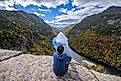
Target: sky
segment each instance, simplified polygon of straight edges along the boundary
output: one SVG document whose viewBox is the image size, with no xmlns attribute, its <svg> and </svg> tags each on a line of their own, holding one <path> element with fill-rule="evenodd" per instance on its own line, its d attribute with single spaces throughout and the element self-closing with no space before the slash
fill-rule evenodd
<svg viewBox="0 0 121 81">
<path fill-rule="evenodd" d="M 18 11 L 20 10 L 24 11 L 28 13 L 32 13 L 38 16 L 44 20 L 44 21 L 52 26 L 57 28 L 69 26 L 69 25 L 74 24 L 81 22 L 81 20 L 88 16 L 99 13 L 103 11 L 109 7 L 112 6 L 121 6 L 121 0 L 0 0 L 0 10 L 7 10 L 11 11 L 14 10 Z"/>
</svg>

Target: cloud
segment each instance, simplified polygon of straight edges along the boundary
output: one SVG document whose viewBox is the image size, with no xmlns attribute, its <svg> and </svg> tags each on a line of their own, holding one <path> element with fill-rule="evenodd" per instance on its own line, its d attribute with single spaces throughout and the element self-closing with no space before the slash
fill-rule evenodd
<svg viewBox="0 0 121 81">
<path fill-rule="evenodd" d="M 10 5 L 19 4 L 23 6 L 24 7 L 28 6 L 29 5 L 34 4 L 32 5 L 42 6 L 42 5 L 47 7 L 50 8 L 55 8 L 60 5 L 63 4 L 67 4 L 68 2 L 68 0 L 1 0 L 0 3 L 0 4 L 4 4 L 2 5 L 0 5 L 1 10 L 2 9 L 5 9 L 9 7 L 10 9 Z"/>
<path fill-rule="evenodd" d="M 37 12 L 34 12 L 32 13 L 38 16 L 46 16 L 43 14 L 41 14 Z"/>
<path fill-rule="evenodd" d="M 62 9 L 59 11 L 67 14 L 60 15 L 55 17 L 55 21 L 54 19 L 53 23 L 57 23 L 61 25 L 61 23 L 62 25 L 65 21 L 67 25 L 68 24 L 68 25 L 74 23 L 78 23 L 79 22 L 86 17 L 91 15 L 99 13 L 107 9 L 108 7 L 113 6 L 121 6 L 121 0 L 73 0 L 72 5 L 75 6 L 76 6 L 81 9 L 77 10 L 74 8 L 72 8 L 72 9 L 68 11 L 66 9 Z M 99 6 L 101 8 L 98 8 Z M 96 7 L 97 5 L 98 7 Z M 68 20 L 68 23 L 67 22 Z"/>
<path fill-rule="evenodd" d="M 104 6 L 107 7 L 112 6 L 110 5 L 117 6 L 121 6 L 121 0 L 74 0 L 72 4 L 72 5 L 81 6 L 92 4 L 99 4 Z"/>
<path fill-rule="evenodd" d="M 49 9 L 40 9 L 40 8 L 37 10 L 44 12 L 51 12 L 51 10 Z"/>
<path fill-rule="evenodd" d="M 103 11 L 105 9 L 100 8 L 98 9 L 95 7 L 93 6 L 95 5 L 86 7 L 83 9 L 79 8 L 81 9 L 79 10 L 74 11 L 74 9 L 67 11 L 66 10 L 66 14 L 56 16 L 55 19 L 56 20 L 52 20 L 54 21 L 50 23 L 56 23 L 60 24 L 60 25 L 64 23 L 65 25 L 62 26 L 67 26 L 71 24 L 75 24 L 80 22 L 80 21 L 86 17 L 91 15 L 96 14 Z"/>
<path fill-rule="evenodd" d="M 70 25 L 63 23 L 60 24 L 56 23 L 55 23 L 53 23 L 49 24 L 53 27 L 59 28 L 60 27 L 65 27 Z"/>
<path fill-rule="evenodd" d="M 13 5 L 13 3 L 11 2 L 4 1 L 6 2 L 3 1 L 0 1 L 0 10 L 17 10 L 12 7 Z"/>
<path fill-rule="evenodd" d="M 65 13 L 67 12 L 67 9 L 62 8 L 58 11 Z"/>
<path fill-rule="evenodd" d="M 60 22 L 65 22 L 70 24 L 70 21 L 72 23 L 73 22 L 77 22 L 79 20 L 75 19 L 68 19 L 59 21 L 58 22 L 62 23 Z"/>
<path fill-rule="evenodd" d="M 47 20 L 43 20 L 47 23 L 49 23 L 51 22 Z"/>
<path fill-rule="evenodd" d="M 63 9 L 65 8 L 60 8 L 59 11 L 63 13 L 63 14 L 55 16 L 54 19 L 55 20 L 49 21 L 45 20 L 45 22 L 51 24 L 53 26 L 65 26 L 76 23 L 80 22 L 81 20 L 88 16 L 99 13 L 103 11 L 109 7 L 112 6 L 121 6 L 121 0 L 73 0 L 73 1 L 71 0 L 72 2 L 73 8 L 71 10 Z M 62 4 L 66 5 L 67 4 L 68 4 L 70 0 L 2 0 L 0 2 L 0 10 L 15 10 L 12 6 L 15 4 L 19 4 L 23 6 L 24 7 L 31 5 L 42 6 L 42 5 L 47 7 L 48 8 L 58 8 L 56 7 Z M 39 11 L 44 12 L 51 12 L 51 10 L 49 9 L 39 9 Z M 37 12 L 35 12 L 33 13 L 39 16 L 46 16 L 43 14 L 41 14 Z M 102 8 L 98 8 L 94 6 L 98 6 Z M 78 10 L 75 8 L 74 7 L 75 5 L 78 9 Z"/>
<path fill-rule="evenodd" d="M 62 21 L 58 21 L 54 20 L 52 21 L 44 20 L 44 21 L 53 27 L 58 27 L 56 28 L 61 27 L 65 27 L 71 25 L 69 24 L 74 24 L 76 22 L 77 22 L 77 20 L 69 19 L 68 20 Z M 74 22 L 74 21 L 75 21 L 75 22 Z"/>
<path fill-rule="evenodd" d="M 51 25 L 51 26 L 58 27 L 65 27 L 71 25 L 69 24 L 74 24 L 78 22 L 79 20 L 77 16 L 76 19 L 73 15 L 73 17 L 70 15 L 63 15 L 59 16 L 56 16 L 55 20 L 51 21 L 49 21 L 45 22 Z"/>
<path fill-rule="evenodd" d="M 50 7 L 55 8 L 58 6 L 62 4 L 64 4 L 64 5 L 68 3 L 68 0 L 35 0 L 35 1 L 37 4 L 35 5 L 43 5 L 49 8 L 52 8 Z M 33 1 L 34 1 L 34 0 L 33 0 Z"/>
</svg>

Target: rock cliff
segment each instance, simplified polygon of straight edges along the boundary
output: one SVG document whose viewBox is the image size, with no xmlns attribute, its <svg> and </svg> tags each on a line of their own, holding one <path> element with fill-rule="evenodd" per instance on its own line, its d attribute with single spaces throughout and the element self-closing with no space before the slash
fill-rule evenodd
<svg viewBox="0 0 121 81">
<path fill-rule="evenodd" d="M 57 77 L 53 72 L 52 65 L 53 65 L 53 61 L 52 56 L 36 56 L 27 54 L 23 54 L 16 57 L 13 57 L 11 58 L 0 62 L 0 81 L 121 81 L 121 77 L 119 77 L 112 75 L 100 73 L 90 70 L 88 70 L 88 69 L 84 67 L 79 63 L 74 60 L 72 60 L 69 66 L 69 70 L 65 76 L 61 77 Z M 0 53 L 1 55 L 1 51 Z"/>
</svg>

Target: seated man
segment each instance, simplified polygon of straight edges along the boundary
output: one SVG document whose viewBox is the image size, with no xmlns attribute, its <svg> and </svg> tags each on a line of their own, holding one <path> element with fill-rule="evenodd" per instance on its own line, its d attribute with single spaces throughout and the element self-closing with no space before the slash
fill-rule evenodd
<svg viewBox="0 0 121 81">
<path fill-rule="evenodd" d="M 56 52 L 53 56 L 54 61 L 53 59 L 54 62 L 53 67 L 54 73 L 58 76 L 64 76 L 68 70 L 68 67 L 71 60 L 71 57 L 67 56 L 67 54 L 63 54 L 64 48 L 61 44 L 60 46 L 58 46 L 57 50 L 57 54 Z"/>
</svg>

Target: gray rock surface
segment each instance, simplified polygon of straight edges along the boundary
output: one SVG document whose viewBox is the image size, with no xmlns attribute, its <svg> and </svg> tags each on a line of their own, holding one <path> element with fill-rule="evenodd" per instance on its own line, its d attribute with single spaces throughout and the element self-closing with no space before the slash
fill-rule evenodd
<svg viewBox="0 0 121 81">
<path fill-rule="evenodd" d="M 52 56 L 37 56 L 26 54 L 22 54 L 22 55 L 15 57 L 9 59 L 4 61 L 0 62 L 0 81 L 121 81 L 121 77 L 114 76 L 112 75 L 104 74 L 93 71 L 91 71 L 82 66 L 77 62 L 74 60 L 72 60 L 69 66 L 69 70 L 65 76 L 61 77 L 55 76 L 54 72 L 53 74 L 52 64 L 53 66 L 53 61 Z"/>
<path fill-rule="evenodd" d="M 19 55 L 23 52 L 21 51 L 9 50 L 0 49 L 0 61 L 2 61 L 11 57 Z"/>
</svg>

